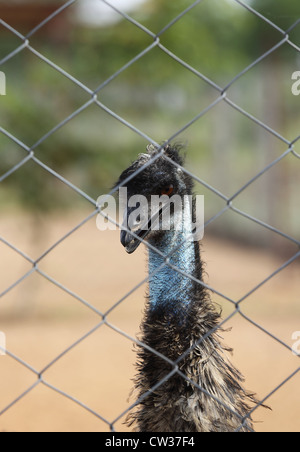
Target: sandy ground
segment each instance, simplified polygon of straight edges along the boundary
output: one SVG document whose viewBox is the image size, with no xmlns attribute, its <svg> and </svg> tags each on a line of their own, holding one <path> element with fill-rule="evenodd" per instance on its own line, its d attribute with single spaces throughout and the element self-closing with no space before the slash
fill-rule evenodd
<svg viewBox="0 0 300 452">
<path fill-rule="evenodd" d="M 135 255 L 128 256 L 119 244 L 118 231 L 98 232 L 93 218 L 51 251 L 37 265 L 42 272 L 80 297 L 81 302 L 36 271 L 0 298 L 0 330 L 6 334 L 7 349 L 30 368 L 8 355 L 0 357 L 0 431 L 50 432 L 57 431 L 80 432 L 109 431 L 111 422 L 116 431 L 127 431 L 124 421 L 126 411 L 130 405 L 129 396 L 135 371 L 134 367 L 135 355 L 131 338 L 135 338 L 139 330 L 144 302 L 145 284 L 117 303 L 146 277 L 145 251 L 141 247 Z M 247 388 L 256 393 L 259 399 L 263 399 L 299 368 L 299 358 L 237 312 L 225 325 L 232 330 L 223 334 L 225 343 L 234 349 L 232 360 L 245 376 Z M 283 264 L 287 258 L 276 257 L 265 252 L 206 237 L 203 243 L 203 257 L 206 262 L 206 282 L 236 302 Z M 293 346 L 292 334 L 300 329 L 299 260 L 245 299 L 240 306 L 241 313 L 288 345 Z M 0 235 L 34 259 L 85 218 L 85 212 L 47 217 L 34 226 L 32 219 L 13 212 L 0 220 Z M 267 403 L 273 411 L 258 408 L 253 414 L 258 432 L 300 431 L 300 371 L 269 397 Z M 0 295 L 32 268 L 31 264 L 6 245 L 0 242 Z M 214 294 L 214 301 L 222 306 L 224 319 L 235 311 L 235 305 Z M 84 304 L 85 302 L 107 315 L 107 324 L 101 324 L 102 316 Z M 33 389 L 23 395 L 33 385 Z M 68 351 L 55 360 L 70 347 Z"/>
</svg>

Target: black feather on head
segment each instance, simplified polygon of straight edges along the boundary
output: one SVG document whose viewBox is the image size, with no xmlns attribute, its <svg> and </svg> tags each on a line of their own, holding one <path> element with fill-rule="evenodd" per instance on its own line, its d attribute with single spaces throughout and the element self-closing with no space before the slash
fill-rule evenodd
<svg viewBox="0 0 300 452">
<path fill-rule="evenodd" d="M 192 194 L 193 184 L 192 178 L 185 173 L 182 169 L 184 162 L 183 147 L 180 145 L 166 145 L 163 149 L 163 153 L 159 158 L 154 158 L 161 153 L 162 148 L 156 148 L 151 144 L 147 146 L 147 153 L 140 154 L 137 160 L 132 163 L 121 175 L 115 187 L 122 186 L 127 187 L 129 196 L 136 194 L 141 194 L 147 196 L 156 195 L 160 195 L 164 188 L 172 185 L 174 188 L 174 194 L 178 194 L 182 196 L 186 194 Z M 152 160 L 154 160 L 128 182 L 123 184 L 129 177 L 133 175 L 144 166 Z"/>
</svg>

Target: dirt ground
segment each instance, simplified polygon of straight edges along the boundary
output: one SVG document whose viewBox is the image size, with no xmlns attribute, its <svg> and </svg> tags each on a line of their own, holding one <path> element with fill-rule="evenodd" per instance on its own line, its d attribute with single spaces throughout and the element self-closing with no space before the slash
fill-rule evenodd
<svg viewBox="0 0 300 452">
<path fill-rule="evenodd" d="M 56 247 L 37 263 L 39 269 L 3 295 L 7 289 L 31 270 L 32 265 L 0 240 L 0 330 L 6 334 L 7 350 L 21 361 L 8 355 L 0 357 L 0 431 L 17 432 L 74 432 L 109 431 L 111 423 L 116 431 L 129 431 L 124 424 L 126 412 L 133 400 L 128 400 L 135 371 L 135 354 L 132 340 L 138 333 L 142 315 L 146 284 L 132 291 L 146 276 L 145 250 L 141 248 L 132 256 L 126 255 L 119 242 L 118 231 L 98 232 L 94 217 Z M 234 349 L 232 360 L 245 376 L 247 389 L 255 392 L 260 400 L 267 396 L 294 372 L 299 370 L 299 359 L 281 344 L 251 322 L 254 322 L 289 346 L 293 345 L 292 333 L 300 331 L 299 261 L 291 265 L 244 300 L 240 305 L 241 313 L 237 312 L 224 326 L 232 330 L 223 334 L 225 343 Z M 276 257 L 266 252 L 205 236 L 202 255 L 206 263 L 206 283 L 233 300 L 238 301 L 285 262 L 286 258 Z M 32 218 L 13 212 L 0 220 L 0 235 L 31 258 L 36 259 L 82 220 L 88 212 L 51 216 L 34 223 Z M 300 432 L 300 371 L 268 398 L 267 403 L 273 411 L 259 408 L 253 412 L 257 432 Z M 214 301 L 223 307 L 223 319 L 235 311 L 235 305 L 215 294 Z M 107 323 L 103 325 L 101 314 L 108 311 Z M 66 287 L 68 291 L 63 290 L 54 284 L 53 280 Z M 81 299 L 72 296 L 70 291 Z"/>
</svg>

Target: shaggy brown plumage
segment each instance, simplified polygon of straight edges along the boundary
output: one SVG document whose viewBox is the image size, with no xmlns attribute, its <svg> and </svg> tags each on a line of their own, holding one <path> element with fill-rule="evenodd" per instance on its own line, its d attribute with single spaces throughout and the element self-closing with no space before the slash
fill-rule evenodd
<svg viewBox="0 0 300 452">
<path fill-rule="evenodd" d="M 164 290 L 159 292 L 165 301 L 152 303 L 151 285 L 158 284 L 156 280 L 150 278 L 150 285 L 141 332 L 141 342 L 178 365 L 178 371 L 171 375 L 161 385 L 157 385 L 170 374 L 174 366 L 147 348 L 138 345 L 137 376 L 135 382 L 135 391 L 137 399 L 141 399 L 127 420 L 129 425 L 142 432 L 215 432 L 252 431 L 253 427 L 249 414 L 251 407 L 256 401 L 254 395 L 244 390 L 242 386 L 243 378 L 236 368 L 228 361 L 227 354 L 230 350 L 222 345 L 219 333 L 220 315 L 203 285 L 182 277 L 177 284 L 186 284 L 186 293 L 178 295 L 176 288 L 176 277 L 169 268 L 171 284 L 166 270 L 158 272 L 155 278 L 163 278 Z M 128 196 L 139 193 L 148 197 L 166 190 L 166 186 L 173 187 L 174 191 L 182 195 L 192 193 L 193 180 L 162 156 L 127 184 Z M 199 244 L 196 242 L 188 245 L 193 248 L 190 274 L 201 282 L 203 275 Z M 118 185 L 158 152 L 152 147 L 148 147 L 148 155 L 143 154 L 120 177 Z M 166 235 L 173 232 L 149 232 L 142 237 L 156 248 L 165 251 Z M 134 251 L 139 244 L 128 231 L 121 234 L 122 242 L 128 252 Z M 178 148 L 167 146 L 164 154 L 176 163 L 182 165 L 183 161 Z M 191 249 L 186 247 L 179 250 L 180 256 L 187 251 L 191 256 Z M 181 296 L 189 302 L 182 303 Z"/>
<path fill-rule="evenodd" d="M 178 368 L 190 381 L 186 380 L 183 376 L 175 374 L 143 399 L 127 419 L 129 425 L 135 425 L 137 430 L 143 432 L 232 432 L 238 429 L 242 431 L 251 431 L 253 427 L 250 419 L 246 417 L 250 410 L 250 405 L 255 402 L 254 395 L 246 392 L 241 385 L 243 380 L 240 374 L 227 360 L 225 352 L 231 351 L 222 345 L 217 332 L 211 333 L 202 343 L 201 338 L 218 325 L 220 318 L 214 307 L 203 294 L 198 294 L 190 311 L 185 325 L 179 325 L 172 321 L 167 313 L 151 314 L 147 303 L 145 317 L 141 327 L 142 331 L 141 342 L 175 362 L 190 348 L 192 349 L 183 360 L 179 361 Z M 138 350 L 138 374 L 135 381 L 135 387 L 137 391 L 137 398 L 142 396 L 170 373 L 173 367 L 154 353 L 139 345 Z M 196 345 L 200 338 L 200 345 Z"/>
</svg>

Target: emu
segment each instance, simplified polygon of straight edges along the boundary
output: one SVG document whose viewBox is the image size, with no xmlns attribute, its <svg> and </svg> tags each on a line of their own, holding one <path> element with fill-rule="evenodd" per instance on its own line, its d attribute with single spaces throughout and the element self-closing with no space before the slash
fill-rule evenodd
<svg viewBox="0 0 300 452">
<path fill-rule="evenodd" d="M 244 432 L 253 431 L 253 423 L 250 415 L 251 407 L 257 402 L 254 395 L 246 391 L 242 385 L 244 380 L 239 371 L 227 360 L 226 352 L 232 351 L 221 344 L 219 333 L 220 314 L 211 300 L 208 291 L 199 281 L 203 281 L 203 263 L 201 259 L 199 242 L 189 240 L 193 232 L 194 204 L 188 215 L 184 213 L 180 220 L 185 222 L 180 229 L 175 227 L 177 219 L 175 211 L 171 210 L 172 220 L 170 230 L 150 227 L 151 221 L 143 228 L 141 216 L 134 222 L 126 222 L 135 209 L 127 205 L 124 217 L 124 225 L 121 231 L 121 243 L 129 254 L 133 253 L 143 241 L 147 241 L 149 257 L 149 285 L 143 322 L 141 326 L 141 343 L 138 347 L 137 375 L 135 379 L 135 392 L 138 400 L 137 405 L 127 418 L 126 423 L 141 432 Z M 179 168 L 185 163 L 180 147 L 167 145 L 160 156 L 127 183 L 125 181 L 160 151 L 149 144 L 146 153 L 140 155 L 136 161 L 121 174 L 116 186 L 123 184 L 127 189 L 128 202 L 131 196 L 139 194 L 144 196 L 150 201 L 151 195 L 164 195 L 168 197 L 177 194 L 181 196 L 193 194 L 193 179 Z M 150 217 L 155 215 L 159 222 L 162 213 L 162 209 L 155 213 L 149 212 Z"/>
</svg>

